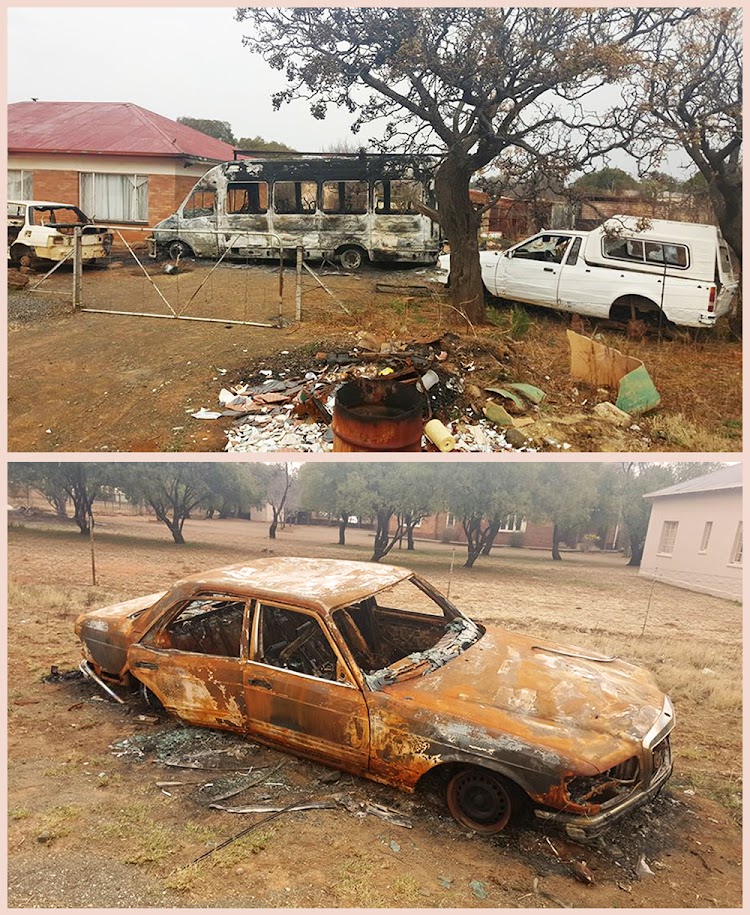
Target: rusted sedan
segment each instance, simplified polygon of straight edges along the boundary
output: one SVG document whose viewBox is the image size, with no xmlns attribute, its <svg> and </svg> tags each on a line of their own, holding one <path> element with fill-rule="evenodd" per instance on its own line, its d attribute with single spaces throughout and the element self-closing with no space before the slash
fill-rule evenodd
<svg viewBox="0 0 750 915">
<path fill-rule="evenodd" d="M 672 705 L 649 672 L 620 660 L 470 620 L 430 584 L 405 568 L 344 561 L 289 558 L 257 560 L 178 581 L 171 590 L 81 614 L 75 625 L 83 644 L 82 670 L 114 694 L 117 685 L 139 687 L 177 717 L 194 725 L 227 729 L 344 770 L 411 791 L 426 777 L 442 776 L 450 812 L 463 825 L 483 834 L 504 829 L 516 807 L 530 801 L 537 817 L 560 825 L 572 838 L 586 839 L 657 795 L 672 772 L 669 735 L 675 723 Z"/>
</svg>

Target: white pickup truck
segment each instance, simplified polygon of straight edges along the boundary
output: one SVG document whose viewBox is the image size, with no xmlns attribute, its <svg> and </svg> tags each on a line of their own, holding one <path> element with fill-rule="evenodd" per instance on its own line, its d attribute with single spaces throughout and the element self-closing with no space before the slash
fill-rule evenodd
<svg viewBox="0 0 750 915">
<path fill-rule="evenodd" d="M 82 230 L 82 261 L 91 263 L 108 255 L 112 245 L 113 233 L 106 228 L 96 225 L 75 205 L 45 201 L 8 201 L 7 207 L 8 221 L 8 259 L 11 263 L 29 266 L 35 258 L 52 261 L 61 261 L 72 254 L 75 228 L 79 226 Z"/>
<path fill-rule="evenodd" d="M 491 294 L 505 299 L 621 321 L 662 311 L 665 319 L 677 325 L 698 327 L 714 325 L 718 316 L 728 312 L 738 287 L 732 268 L 728 247 L 719 230 L 713 226 L 662 220 L 645 220 L 630 216 L 616 216 L 590 232 L 567 230 L 546 230 L 504 251 L 481 251 L 480 258 L 483 283 Z M 449 282 L 450 255 L 439 257 L 437 281 Z"/>
</svg>

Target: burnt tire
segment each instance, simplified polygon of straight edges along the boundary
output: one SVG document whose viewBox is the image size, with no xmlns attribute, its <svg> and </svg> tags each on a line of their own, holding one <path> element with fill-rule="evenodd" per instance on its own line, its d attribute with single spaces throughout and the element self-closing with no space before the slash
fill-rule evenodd
<svg viewBox="0 0 750 915">
<path fill-rule="evenodd" d="M 501 776 L 490 770 L 475 766 L 467 766 L 458 770 L 449 781 L 446 790 L 447 805 L 452 816 L 463 826 L 481 834 L 488 835 L 500 832 L 507 826 L 514 809 L 513 793 L 507 781 Z"/>
<path fill-rule="evenodd" d="M 364 261 L 364 253 L 361 248 L 353 247 L 347 247 L 340 251 L 338 255 L 338 260 L 341 266 L 347 270 L 355 271 L 360 269 Z"/>
<path fill-rule="evenodd" d="M 182 240 L 175 240 L 170 242 L 167 248 L 167 252 L 170 259 L 175 260 L 193 256 L 193 252 L 189 245 Z"/>
<path fill-rule="evenodd" d="M 28 267 L 32 266 L 33 257 L 33 253 L 31 249 L 25 245 L 21 244 L 13 244 L 10 249 L 10 264 Z"/>
</svg>

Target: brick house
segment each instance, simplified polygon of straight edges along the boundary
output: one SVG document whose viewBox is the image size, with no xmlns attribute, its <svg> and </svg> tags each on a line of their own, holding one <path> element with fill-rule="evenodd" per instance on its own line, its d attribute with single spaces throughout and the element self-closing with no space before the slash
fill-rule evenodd
<svg viewBox="0 0 750 915">
<path fill-rule="evenodd" d="M 234 158 L 232 146 L 132 103 L 72 102 L 29 102 L 8 104 L 8 199 L 49 200 L 75 204 L 98 222 L 124 229 L 123 234 L 130 242 L 142 243 L 147 233 L 143 230 L 174 212 L 201 176 L 213 165 Z"/>
</svg>

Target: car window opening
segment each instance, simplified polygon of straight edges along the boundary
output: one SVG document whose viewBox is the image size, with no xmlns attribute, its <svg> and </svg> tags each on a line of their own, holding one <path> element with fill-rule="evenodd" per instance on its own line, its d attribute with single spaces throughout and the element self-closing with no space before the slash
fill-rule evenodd
<svg viewBox="0 0 750 915">
<path fill-rule="evenodd" d="M 216 656 L 239 658 L 245 602 L 240 600 L 222 599 L 196 599 L 187 604 L 159 635 L 158 642 L 160 648 L 170 649 Z"/>
<path fill-rule="evenodd" d="M 337 659 L 317 620 L 305 614 L 264 604 L 261 609 L 260 662 L 276 667 L 283 668 L 327 680 L 337 680 Z"/>
<path fill-rule="evenodd" d="M 356 663 L 364 673 L 366 682 L 371 689 L 378 690 L 396 681 L 424 675 L 442 666 L 478 640 L 485 630 L 465 617 L 449 602 L 414 579 L 336 611 L 332 616 Z M 406 591 L 414 584 L 419 590 L 410 589 L 412 607 L 405 606 Z"/>
</svg>

